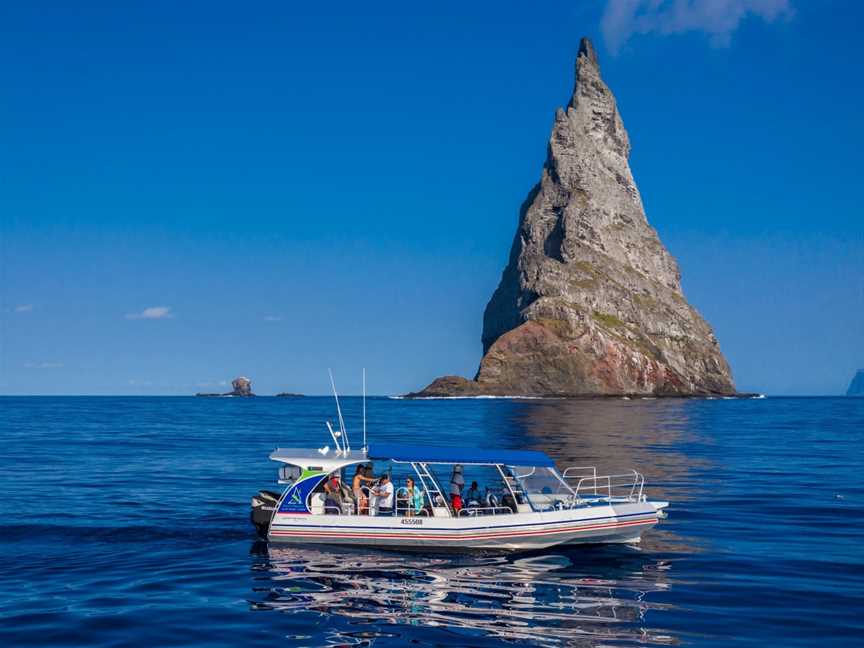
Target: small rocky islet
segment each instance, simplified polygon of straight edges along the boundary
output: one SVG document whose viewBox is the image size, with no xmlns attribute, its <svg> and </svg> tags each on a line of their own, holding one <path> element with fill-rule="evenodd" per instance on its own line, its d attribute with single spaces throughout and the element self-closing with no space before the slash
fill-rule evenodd
<svg viewBox="0 0 864 648">
<path fill-rule="evenodd" d="M 252 381 L 248 378 L 244 376 L 239 376 L 232 381 L 232 391 L 224 393 L 196 393 L 195 397 L 253 397 L 257 395 L 252 392 Z M 275 397 L 284 398 L 302 398 L 304 395 L 300 393 L 288 392 L 275 393 Z"/>
<path fill-rule="evenodd" d="M 250 379 L 244 376 L 240 376 L 232 380 L 232 391 L 224 393 L 197 393 L 196 397 L 252 397 L 256 395 L 251 390 L 252 384 Z"/>
<path fill-rule="evenodd" d="M 575 85 L 568 105 L 556 113 L 540 182 L 531 189 L 519 212 L 519 222 L 506 268 L 484 314 L 482 340 L 484 356 L 473 380 L 457 376 L 443 376 L 409 397 L 497 396 L 601 396 L 624 395 L 677 396 L 736 395 L 733 378 L 711 327 L 687 301 L 682 290 L 679 266 L 648 222 L 629 164 L 630 143 L 614 96 L 601 77 L 597 55 L 589 39 L 582 38 L 576 60 Z"/>
</svg>

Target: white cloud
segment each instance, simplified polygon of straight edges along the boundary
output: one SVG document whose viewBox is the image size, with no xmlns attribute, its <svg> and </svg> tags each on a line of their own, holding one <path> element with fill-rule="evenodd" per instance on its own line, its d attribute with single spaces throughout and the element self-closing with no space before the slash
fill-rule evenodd
<svg viewBox="0 0 864 648">
<path fill-rule="evenodd" d="M 34 307 L 32 304 L 22 304 L 14 307 L 14 312 L 18 313 L 31 312 Z"/>
<path fill-rule="evenodd" d="M 146 308 L 139 313 L 130 313 L 126 315 L 126 319 L 144 319 L 151 320 L 166 319 L 174 317 L 169 306 L 155 306 Z"/>
<path fill-rule="evenodd" d="M 282 321 L 283 318 L 280 316 L 270 315 L 268 315 L 264 317 L 264 321 L 271 322 L 275 322 Z"/>
<path fill-rule="evenodd" d="M 28 362 L 24 364 L 24 368 L 33 369 L 56 369 L 64 367 L 63 363 L 57 362 Z"/>
<path fill-rule="evenodd" d="M 630 37 L 636 34 L 656 33 L 664 35 L 695 31 L 706 32 L 714 46 L 728 46 L 732 34 L 746 16 L 751 14 L 770 22 L 782 17 L 789 17 L 794 13 L 789 0 L 607 0 L 600 27 L 607 47 L 612 53 L 617 53 Z"/>
</svg>

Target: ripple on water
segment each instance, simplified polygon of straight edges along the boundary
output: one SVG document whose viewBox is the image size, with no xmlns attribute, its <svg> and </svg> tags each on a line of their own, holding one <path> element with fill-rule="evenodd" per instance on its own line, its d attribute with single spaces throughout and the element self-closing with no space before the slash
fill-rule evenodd
<svg viewBox="0 0 864 648">
<path fill-rule="evenodd" d="M 547 450 L 561 466 L 595 464 L 602 471 L 639 468 L 652 498 L 670 501 L 669 518 L 646 534 L 640 547 L 575 548 L 521 556 L 442 556 L 260 545 L 248 522 L 249 499 L 259 488 L 271 486 L 275 472 L 266 455 L 276 446 L 306 445 L 322 439 L 322 422 L 334 415 L 331 399 L 0 398 L 0 645 L 122 646 L 127 645 L 375 645 L 663 645 L 853 645 L 864 637 L 864 481 L 864 399 L 766 399 L 742 401 L 526 401 L 504 400 L 416 401 L 370 399 L 369 428 L 374 440 Z M 343 409 L 349 430 L 359 430 L 360 402 L 346 397 Z"/>
<path fill-rule="evenodd" d="M 568 555 L 555 553 L 521 557 L 494 556 L 426 557 L 409 554 L 260 545 L 262 561 L 255 565 L 257 597 L 250 602 L 254 609 L 276 610 L 290 614 L 314 612 L 348 618 L 352 623 L 447 629 L 469 637 L 491 638 L 553 646 L 581 639 L 588 643 L 607 640 L 671 643 L 671 638 L 660 632 L 647 632 L 642 625 L 647 612 L 669 606 L 644 600 L 647 593 L 666 590 L 663 563 L 642 559 L 637 551 L 624 547 L 583 551 L 578 558 L 581 568 Z"/>
</svg>

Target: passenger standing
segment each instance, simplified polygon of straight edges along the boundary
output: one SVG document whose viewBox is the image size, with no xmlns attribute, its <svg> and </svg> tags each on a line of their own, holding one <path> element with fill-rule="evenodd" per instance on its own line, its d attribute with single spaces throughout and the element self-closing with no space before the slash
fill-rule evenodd
<svg viewBox="0 0 864 648">
<path fill-rule="evenodd" d="M 391 483 L 389 474 L 385 473 L 380 477 L 378 486 L 371 492 L 376 496 L 378 504 L 377 509 L 378 515 L 393 515 L 394 491 L 393 483 Z"/>
<path fill-rule="evenodd" d="M 368 498 L 363 491 L 363 482 L 375 482 L 374 478 L 371 478 L 366 475 L 367 468 L 362 465 L 358 465 L 355 471 L 352 482 L 352 491 L 354 496 L 357 514 L 361 515 L 368 514 L 369 506 Z"/>
<path fill-rule="evenodd" d="M 458 464 L 454 466 L 450 481 L 450 494 L 451 502 L 454 512 L 458 513 L 463 508 L 463 504 L 461 495 L 465 482 L 463 474 L 463 469 L 461 465 Z"/>
</svg>

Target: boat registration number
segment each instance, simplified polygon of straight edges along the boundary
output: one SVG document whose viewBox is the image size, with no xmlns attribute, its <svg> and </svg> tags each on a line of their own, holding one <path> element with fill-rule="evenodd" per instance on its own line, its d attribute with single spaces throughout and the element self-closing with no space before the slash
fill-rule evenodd
<svg viewBox="0 0 864 648">
<path fill-rule="evenodd" d="M 419 526 L 423 524 L 422 519 L 416 518 L 403 518 L 401 521 L 401 525 Z"/>
</svg>

